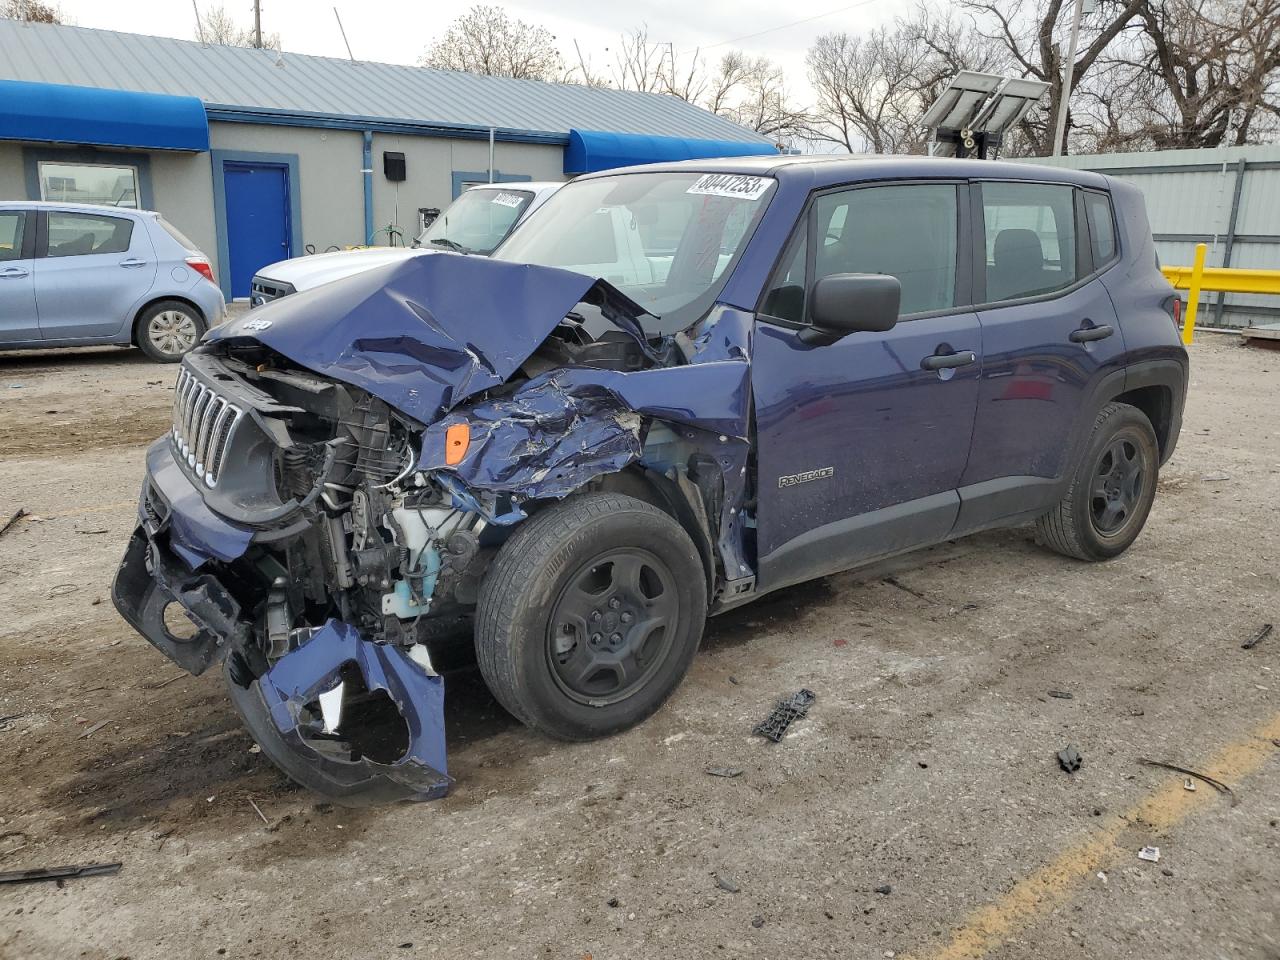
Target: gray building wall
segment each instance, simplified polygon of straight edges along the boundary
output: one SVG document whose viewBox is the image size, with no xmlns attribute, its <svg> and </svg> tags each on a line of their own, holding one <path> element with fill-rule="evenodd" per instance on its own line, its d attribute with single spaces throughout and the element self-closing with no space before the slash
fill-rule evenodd
<svg viewBox="0 0 1280 960">
<path fill-rule="evenodd" d="M 301 246 L 293 255 L 302 256 L 308 243 L 319 253 L 331 246 L 344 247 L 364 243 L 363 134 L 353 131 L 239 123 L 217 122 L 210 123 L 211 153 L 184 153 L 164 151 L 103 152 L 103 158 L 147 157 L 152 205 L 208 255 L 217 276 L 223 276 L 215 206 L 214 154 L 250 160 L 253 154 L 287 155 L 297 157 L 297 182 L 290 185 L 300 198 Z M 373 143 L 374 244 L 383 245 L 389 242 L 385 227 L 393 222 L 401 227 L 406 244 L 415 236 L 418 207 L 446 208 L 454 198 L 455 174 L 469 174 L 468 179 L 486 180 L 490 155 L 487 140 L 465 140 L 422 136 L 374 134 Z M 564 180 L 562 146 L 499 142 L 495 146 L 495 169 L 501 179 L 512 176 L 534 180 Z M 0 200 L 30 199 L 23 156 L 24 144 L 0 142 Z M 398 184 L 386 180 L 383 171 L 382 151 L 404 152 L 408 179 Z"/>
<path fill-rule="evenodd" d="M 393 222 L 401 227 L 407 243 L 415 236 L 418 208 L 445 208 L 453 200 L 454 173 L 481 173 L 481 179 L 488 179 L 488 142 L 374 133 L 373 141 L 374 227 L 378 232 Z M 495 146 L 494 163 L 496 172 L 504 177 L 514 175 L 534 180 L 563 181 L 563 148 L 559 146 L 497 142 Z M 398 184 L 386 180 L 383 171 L 383 152 L 404 152 L 406 164 L 406 180 Z M 388 243 L 386 232 L 379 232 L 374 239 L 376 245 Z"/>
</svg>

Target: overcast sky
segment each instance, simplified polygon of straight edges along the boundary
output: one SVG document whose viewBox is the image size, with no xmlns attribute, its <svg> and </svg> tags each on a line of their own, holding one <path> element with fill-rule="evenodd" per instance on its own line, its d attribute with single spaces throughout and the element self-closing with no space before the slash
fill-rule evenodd
<svg viewBox="0 0 1280 960">
<path fill-rule="evenodd" d="M 801 101 L 810 95 L 804 76 L 804 51 L 820 33 L 841 30 L 859 33 L 891 17 L 904 6 L 900 0 L 863 0 L 851 4 L 833 0 L 793 0 L 782 5 L 774 0 L 641 0 L 635 3 L 611 3 L 607 0 L 529 0 L 523 4 L 501 3 L 512 16 L 547 27 L 555 36 L 567 61 L 573 59 L 575 38 L 597 72 L 608 72 L 620 33 L 647 22 L 651 41 L 673 43 L 678 56 L 702 47 L 709 63 L 732 47 L 773 58 L 786 68 L 790 87 Z M 429 43 L 472 4 L 468 2 L 423 2 L 419 0 L 337 0 L 336 6 L 357 59 L 414 64 Z M 190 0 L 54 0 L 69 21 L 81 26 L 190 39 L 195 39 L 195 15 Z M 345 58 L 346 52 L 333 12 L 334 0 L 262 0 L 263 33 L 279 33 L 285 51 Z M 231 0 L 222 5 L 245 26 L 252 24 L 252 0 Z M 202 15 L 217 4 L 197 0 Z M 786 26 L 804 18 L 817 18 Z M 751 34 L 760 35 L 728 43 Z"/>
</svg>

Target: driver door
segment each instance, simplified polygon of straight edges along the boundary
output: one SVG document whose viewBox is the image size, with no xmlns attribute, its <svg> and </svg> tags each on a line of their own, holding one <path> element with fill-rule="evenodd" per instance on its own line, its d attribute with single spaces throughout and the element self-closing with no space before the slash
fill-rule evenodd
<svg viewBox="0 0 1280 960">
<path fill-rule="evenodd" d="M 969 230 L 967 185 L 955 181 L 842 188 L 816 195 L 766 293 L 758 319 L 753 354 L 753 385 L 757 428 L 759 589 L 766 591 L 945 539 L 957 518 L 960 500 L 956 490 L 967 462 L 975 419 L 982 354 L 979 324 L 971 303 L 967 250 Z M 821 346 L 810 341 L 809 292 L 818 278 L 837 273 L 879 273 L 898 277 L 903 291 L 898 324 L 886 332 L 856 332 Z"/>
</svg>

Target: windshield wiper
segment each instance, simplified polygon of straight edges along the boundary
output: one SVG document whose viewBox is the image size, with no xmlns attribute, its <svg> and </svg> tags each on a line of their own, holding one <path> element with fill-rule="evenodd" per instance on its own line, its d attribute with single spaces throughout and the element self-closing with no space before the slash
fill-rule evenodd
<svg viewBox="0 0 1280 960">
<path fill-rule="evenodd" d="M 444 237 L 430 239 L 432 240 L 428 241 L 433 245 L 441 246 L 453 251 L 461 253 L 466 253 L 469 251 L 462 244 Z"/>
</svg>

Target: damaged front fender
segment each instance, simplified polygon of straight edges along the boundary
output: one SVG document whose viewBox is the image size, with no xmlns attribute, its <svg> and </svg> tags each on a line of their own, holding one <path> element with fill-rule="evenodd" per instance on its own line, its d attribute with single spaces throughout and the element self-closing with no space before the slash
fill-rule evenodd
<svg viewBox="0 0 1280 960">
<path fill-rule="evenodd" d="M 266 755 L 301 785 L 346 804 L 365 805 L 403 799 L 428 800 L 445 796 L 452 782 L 447 772 L 443 708 L 445 683 L 399 647 L 366 641 L 355 627 L 332 619 L 245 688 L 229 669 L 228 686 L 235 706 Z M 340 700 L 331 707 L 320 702 L 335 690 Z"/>
</svg>

